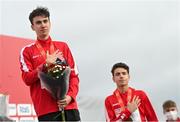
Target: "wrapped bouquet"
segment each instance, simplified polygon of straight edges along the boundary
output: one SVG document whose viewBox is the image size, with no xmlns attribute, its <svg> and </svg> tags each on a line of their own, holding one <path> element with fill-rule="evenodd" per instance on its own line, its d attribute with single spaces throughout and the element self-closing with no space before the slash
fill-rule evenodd
<svg viewBox="0 0 180 122">
<path fill-rule="evenodd" d="M 42 89 L 46 89 L 52 96 L 55 100 L 60 100 L 64 99 L 68 90 L 69 82 L 70 71 L 71 71 L 69 66 L 68 65 L 65 60 L 63 61 L 62 61 L 59 59 L 57 59 L 55 64 L 47 65 L 49 66 L 44 66 L 42 70 L 38 72 L 39 77 L 40 79 L 41 87 Z M 61 110 L 62 117 L 62 121 L 66 121 L 65 120 L 64 108 L 59 108 L 60 112 Z"/>
</svg>

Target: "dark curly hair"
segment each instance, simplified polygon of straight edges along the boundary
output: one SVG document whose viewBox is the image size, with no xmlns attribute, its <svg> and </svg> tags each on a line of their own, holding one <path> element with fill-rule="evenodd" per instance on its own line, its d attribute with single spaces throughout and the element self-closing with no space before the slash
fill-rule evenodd
<svg viewBox="0 0 180 122">
<path fill-rule="evenodd" d="M 129 66 L 126 64 L 121 62 L 119 63 L 114 64 L 111 70 L 112 75 L 114 76 L 114 70 L 118 68 L 123 68 L 127 70 L 127 71 L 129 75 Z"/>
<path fill-rule="evenodd" d="M 33 18 L 37 16 L 41 16 L 48 17 L 50 20 L 50 14 L 48 8 L 44 7 L 38 7 L 32 11 L 29 15 L 29 19 L 32 25 L 33 23 Z"/>
</svg>

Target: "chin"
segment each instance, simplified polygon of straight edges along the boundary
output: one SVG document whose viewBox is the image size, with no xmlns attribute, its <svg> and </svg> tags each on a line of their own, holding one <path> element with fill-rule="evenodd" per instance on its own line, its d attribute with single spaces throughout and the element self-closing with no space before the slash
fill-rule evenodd
<svg viewBox="0 0 180 122">
<path fill-rule="evenodd" d="M 50 35 L 47 34 L 43 34 L 40 36 L 46 38 Z"/>
</svg>

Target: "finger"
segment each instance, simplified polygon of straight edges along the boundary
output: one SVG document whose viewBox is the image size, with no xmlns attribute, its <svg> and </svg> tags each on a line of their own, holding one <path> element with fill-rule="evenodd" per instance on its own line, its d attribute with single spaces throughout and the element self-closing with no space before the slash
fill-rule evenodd
<svg viewBox="0 0 180 122">
<path fill-rule="evenodd" d="M 136 102 L 140 102 L 142 100 L 138 97 L 136 100 Z"/>
<path fill-rule="evenodd" d="M 58 57 L 63 57 L 63 53 L 61 52 L 59 52 L 55 54 L 57 58 Z"/>
<path fill-rule="evenodd" d="M 59 105 L 63 106 L 68 104 L 66 103 L 60 103 Z"/>
<path fill-rule="evenodd" d="M 49 51 L 47 49 L 46 55 L 48 56 L 49 55 Z"/>
<path fill-rule="evenodd" d="M 67 104 L 67 101 L 65 97 L 64 99 L 56 101 L 60 104 Z"/>
<path fill-rule="evenodd" d="M 63 100 L 59 100 L 60 103 L 65 103 L 66 101 L 64 98 Z"/>
<path fill-rule="evenodd" d="M 53 62 L 51 63 L 56 64 L 56 62 L 57 58 L 53 58 Z"/>
<path fill-rule="evenodd" d="M 136 104 L 137 102 L 137 105 L 140 103 L 141 99 L 137 99 Z"/>
<path fill-rule="evenodd" d="M 138 108 L 139 107 L 141 103 L 141 99 L 138 99 L 137 104 Z"/>
<path fill-rule="evenodd" d="M 65 108 L 66 106 L 67 105 L 62 105 L 62 108 Z"/>
<path fill-rule="evenodd" d="M 136 96 L 135 101 L 137 102 L 139 98 L 139 96 Z"/>
<path fill-rule="evenodd" d="M 132 100 L 132 102 L 135 102 L 135 100 L 137 96 L 135 95 Z"/>
<path fill-rule="evenodd" d="M 58 104 L 58 107 L 61 108 L 61 105 Z"/>
<path fill-rule="evenodd" d="M 64 105 L 58 105 L 59 109 L 60 107 L 61 109 L 67 107 Z"/>
<path fill-rule="evenodd" d="M 140 102 L 137 104 L 138 108 L 141 104 L 141 102 Z"/>
<path fill-rule="evenodd" d="M 58 54 L 60 52 L 58 48 L 54 53 L 54 54 Z"/>
<path fill-rule="evenodd" d="M 64 53 L 60 52 L 56 55 L 63 56 L 63 54 Z"/>
<path fill-rule="evenodd" d="M 61 104 L 63 103 L 57 105 L 60 107 L 67 105 L 65 104 Z"/>
<path fill-rule="evenodd" d="M 59 52 L 57 53 L 56 54 L 57 57 L 62 57 L 63 55 L 63 53 L 61 52 Z"/>
</svg>

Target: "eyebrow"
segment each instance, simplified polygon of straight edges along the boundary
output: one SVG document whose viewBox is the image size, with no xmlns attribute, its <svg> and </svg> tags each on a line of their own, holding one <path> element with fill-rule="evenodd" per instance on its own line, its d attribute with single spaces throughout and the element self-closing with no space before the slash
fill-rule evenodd
<svg viewBox="0 0 180 122">
<path fill-rule="evenodd" d="M 42 22 L 48 22 L 48 19 L 46 17 L 45 19 L 36 21 L 36 22 L 34 23 L 39 24 Z"/>
<path fill-rule="evenodd" d="M 118 72 L 114 73 L 117 75 L 122 74 L 128 74 L 128 73 L 124 71 L 125 72 Z"/>
</svg>

